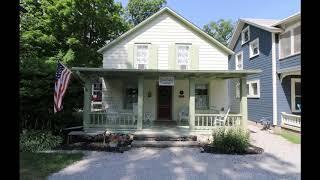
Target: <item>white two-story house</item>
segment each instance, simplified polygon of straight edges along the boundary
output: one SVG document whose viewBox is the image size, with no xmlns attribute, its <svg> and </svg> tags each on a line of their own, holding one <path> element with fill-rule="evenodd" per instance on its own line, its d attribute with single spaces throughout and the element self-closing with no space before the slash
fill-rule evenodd
<svg viewBox="0 0 320 180">
<path fill-rule="evenodd" d="M 228 56 L 233 54 L 233 51 L 223 45 L 190 22 L 169 8 L 165 7 L 116 39 L 107 44 L 97 51 L 103 55 L 103 68 L 95 68 L 73 67 L 72 71 L 85 82 L 83 124 L 85 130 L 95 128 L 125 130 L 132 130 L 151 129 L 156 126 L 164 126 L 168 125 L 187 129 L 191 131 L 202 130 L 209 130 L 217 126 L 225 126 L 246 125 L 247 117 L 247 104 L 246 81 L 247 75 L 259 73 L 261 70 L 228 70 Z M 230 112 L 230 102 L 228 92 L 228 80 L 234 78 L 239 79 L 241 87 L 239 106 L 241 110 L 236 114 Z"/>
</svg>

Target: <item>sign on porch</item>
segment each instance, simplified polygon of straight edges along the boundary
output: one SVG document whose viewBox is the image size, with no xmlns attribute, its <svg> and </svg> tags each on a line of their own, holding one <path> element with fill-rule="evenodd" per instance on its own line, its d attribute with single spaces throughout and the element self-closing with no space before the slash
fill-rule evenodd
<svg viewBox="0 0 320 180">
<path fill-rule="evenodd" d="M 159 86 L 174 86 L 174 77 L 159 77 Z"/>
</svg>

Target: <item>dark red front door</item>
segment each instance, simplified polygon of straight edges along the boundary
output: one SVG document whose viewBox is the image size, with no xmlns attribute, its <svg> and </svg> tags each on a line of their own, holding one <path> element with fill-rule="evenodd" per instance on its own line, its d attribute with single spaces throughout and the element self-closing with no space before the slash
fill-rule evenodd
<svg viewBox="0 0 320 180">
<path fill-rule="evenodd" d="M 172 91 L 172 86 L 158 86 L 158 119 L 164 119 L 168 120 L 171 119 L 171 113 Z"/>
</svg>

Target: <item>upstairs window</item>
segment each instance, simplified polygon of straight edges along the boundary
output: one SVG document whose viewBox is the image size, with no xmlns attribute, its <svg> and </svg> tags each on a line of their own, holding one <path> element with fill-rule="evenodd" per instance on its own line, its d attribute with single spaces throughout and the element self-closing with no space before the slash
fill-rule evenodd
<svg viewBox="0 0 320 180">
<path fill-rule="evenodd" d="M 251 42 L 250 43 L 249 52 L 250 50 L 249 54 L 250 52 L 250 58 L 252 58 L 258 55 L 259 55 L 259 40 L 258 38 L 256 39 Z"/>
<path fill-rule="evenodd" d="M 149 53 L 148 52 L 148 45 L 146 44 L 139 44 L 137 45 L 136 46 L 136 67 L 139 69 L 145 69 L 147 68 L 148 60 Z"/>
<path fill-rule="evenodd" d="M 242 45 L 249 41 L 250 39 L 250 37 L 249 26 L 248 26 L 242 30 L 241 37 L 242 41 Z"/>
<path fill-rule="evenodd" d="M 187 45 L 177 45 L 177 63 L 179 67 L 179 69 L 184 70 L 188 69 L 189 63 L 189 46 Z"/>
<path fill-rule="evenodd" d="M 301 28 L 300 24 L 298 24 L 288 29 L 283 33 L 279 35 L 279 57 L 280 59 L 285 58 L 289 56 L 297 54 L 301 52 Z"/>
<path fill-rule="evenodd" d="M 250 98 L 260 98 L 260 81 L 258 80 L 251 80 L 253 81 L 248 81 L 247 84 L 247 97 Z"/>
<path fill-rule="evenodd" d="M 195 87 L 195 108 L 198 109 L 208 109 L 209 107 L 209 103 L 208 88 L 208 84 L 196 84 Z"/>
<path fill-rule="evenodd" d="M 238 70 L 242 70 L 243 68 L 243 52 L 242 51 L 238 53 L 235 55 L 235 64 L 236 68 L 234 69 Z"/>
</svg>

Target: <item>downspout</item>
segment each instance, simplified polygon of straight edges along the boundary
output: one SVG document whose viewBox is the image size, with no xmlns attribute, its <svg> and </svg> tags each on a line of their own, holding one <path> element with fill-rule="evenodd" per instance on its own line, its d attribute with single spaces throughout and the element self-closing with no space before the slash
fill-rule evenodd
<svg viewBox="0 0 320 180">
<path fill-rule="evenodd" d="M 275 33 L 272 33 L 272 90 L 273 108 L 273 125 L 276 126 L 277 124 L 277 91 L 277 83 L 276 66 L 276 46 L 275 37 Z"/>
</svg>

